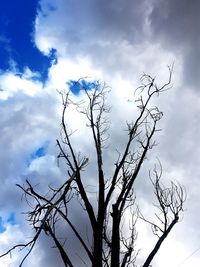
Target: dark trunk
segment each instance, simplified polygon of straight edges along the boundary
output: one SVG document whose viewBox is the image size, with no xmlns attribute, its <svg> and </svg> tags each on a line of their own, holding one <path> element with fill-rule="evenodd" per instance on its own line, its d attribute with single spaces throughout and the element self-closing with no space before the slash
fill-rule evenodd
<svg viewBox="0 0 200 267">
<path fill-rule="evenodd" d="M 115 205 L 113 205 L 113 211 L 112 215 L 113 219 L 112 232 L 112 243 L 111 260 L 111 267 L 119 267 L 120 263 L 120 228 L 119 230 L 120 224 L 120 215 L 118 209 L 119 208 Z"/>
<path fill-rule="evenodd" d="M 97 227 L 96 232 L 94 235 L 94 247 L 93 258 L 92 267 L 101 267 L 103 266 L 102 257 L 102 231 L 103 227 Z"/>
</svg>

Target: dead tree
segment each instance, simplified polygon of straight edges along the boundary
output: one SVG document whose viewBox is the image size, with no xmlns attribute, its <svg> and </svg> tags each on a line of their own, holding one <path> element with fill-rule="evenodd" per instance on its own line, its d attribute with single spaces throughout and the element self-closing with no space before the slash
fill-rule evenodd
<svg viewBox="0 0 200 267">
<path fill-rule="evenodd" d="M 104 84 L 95 82 L 92 90 L 83 89 L 87 99 L 87 104 L 80 102 L 75 104 L 70 98 L 70 92 L 61 92 L 63 110 L 61 124 L 61 138 L 56 141 L 59 150 L 58 159 L 65 161 L 67 178 L 61 186 L 57 189 L 50 187 L 48 195 L 43 195 L 27 180 L 24 186 L 18 185 L 23 191 L 27 200 L 35 204 L 33 208 L 27 212 L 27 218 L 33 229 L 34 236 L 27 244 L 18 244 L 2 255 L 6 255 L 16 248 L 28 248 L 28 252 L 23 259 L 20 266 L 31 252 L 43 232 L 52 239 L 56 248 L 59 252 L 64 266 L 75 267 L 73 259 L 57 234 L 57 223 L 61 221 L 66 225 L 67 233 L 72 232 L 86 254 L 85 262 L 91 267 L 119 267 L 136 266 L 137 254 L 135 243 L 137 235 L 135 227 L 137 219 L 135 204 L 134 184 L 145 161 L 148 153 L 155 145 L 154 136 L 159 129 L 158 124 L 163 114 L 158 108 L 152 105 L 153 99 L 169 88 L 171 81 L 172 69 L 169 67 L 169 79 L 165 84 L 159 87 L 151 76 L 144 74 L 142 78 L 142 84 L 137 90 L 138 97 L 136 101 L 138 110 L 138 116 L 134 121 L 127 123 L 127 130 L 126 143 L 124 147 L 118 154 L 117 160 L 113 163 L 114 168 L 111 178 L 106 177 L 103 162 L 103 157 L 107 142 L 110 122 L 108 116 L 111 110 L 106 101 L 109 91 Z M 157 215 L 158 224 L 149 221 L 139 212 L 139 217 L 151 225 L 153 232 L 159 238 L 148 257 L 144 262 L 143 267 L 149 266 L 164 240 L 178 221 L 185 201 L 185 191 L 182 187 L 173 183 L 167 188 L 163 186 L 160 180 L 162 175 L 155 169 L 155 180 L 151 179 L 158 202 L 157 207 L 161 212 Z M 90 161 L 83 153 L 75 150 L 72 139 L 72 132 L 66 124 L 67 110 L 70 105 L 75 105 L 77 111 L 87 118 L 87 125 L 91 130 L 92 137 L 96 153 L 96 160 L 97 176 L 95 181 L 97 185 L 96 191 L 97 197 L 96 201 L 90 197 L 84 182 L 83 173 Z M 77 205 L 81 206 L 90 224 L 91 246 L 70 217 L 71 201 L 77 198 Z M 128 210 L 129 223 L 128 234 L 123 231 L 124 217 Z"/>
<path fill-rule="evenodd" d="M 146 222 L 151 225 L 152 231 L 153 233 L 158 239 L 155 245 L 150 253 L 146 259 L 145 263 L 144 263 L 143 267 L 148 267 L 152 261 L 154 257 L 160 248 L 163 242 L 167 237 L 174 226 L 180 219 L 180 214 L 183 210 L 183 205 L 186 199 L 186 195 L 184 187 L 183 187 L 178 184 L 175 184 L 172 180 L 169 187 L 165 187 L 161 182 L 162 172 L 162 167 L 159 161 L 160 170 L 158 171 L 156 165 L 153 171 L 153 178 L 150 172 L 150 178 L 154 188 L 154 193 L 158 202 L 155 206 L 159 212 L 155 214 L 157 219 L 157 223 L 147 220 L 139 211 L 138 213 L 140 218 Z"/>
</svg>

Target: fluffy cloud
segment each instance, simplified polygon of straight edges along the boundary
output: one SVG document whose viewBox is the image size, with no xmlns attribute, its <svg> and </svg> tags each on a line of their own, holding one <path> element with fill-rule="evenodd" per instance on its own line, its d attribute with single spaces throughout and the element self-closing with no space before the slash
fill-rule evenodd
<svg viewBox="0 0 200 267">
<path fill-rule="evenodd" d="M 38 48 L 45 53 L 48 54 L 52 47 L 57 49 L 58 53 L 74 60 L 82 55 L 91 58 L 95 66 L 106 68 L 108 72 L 119 72 L 125 74 L 138 70 L 138 61 L 135 56 L 140 54 L 144 51 L 152 46 L 156 46 L 156 51 L 159 50 L 157 46 L 160 45 L 169 52 L 173 52 L 174 56 L 168 58 L 164 61 L 168 64 L 172 60 L 177 60 L 177 57 L 182 57 L 184 65 L 184 83 L 193 87 L 197 86 L 199 81 L 198 77 L 199 39 L 199 17 L 198 13 L 199 7 L 199 2 L 195 1 L 191 4 L 189 0 L 167 1 L 126 1 L 125 3 L 119 0 L 106 2 L 88 0 L 83 3 L 75 1 L 64 1 L 60 0 L 56 2 L 50 0 L 40 1 L 41 8 L 37 15 L 35 41 Z M 155 62 L 160 58 L 158 53 L 153 51 L 153 57 L 151 60 Z"/>
<path fill-rule="evenodd" d="M 101 1 L 92 1 L 88 0 L 83 3 L 78 3 L 75 1 L 62 1 L 57 1 L 55 6 L 54 1 L 41 1 L 41 9 L 38 13 L 35 31 L 35 42 L 38 48 L 43 52 L 48 54 L 52 48 L 56 49 L 58 57 L 67 58 L 74 62 L 83 59 L 91 62 L 93 69 L 100 69 L 104 75 L 104 79 L 109 79 L 110 75 L 120 75 L 125 78 L 131 79 L 134 75 L 150 69 L 156 73 L 160 66 L 164 62 L 163 66 L 169 64 L 174 60 L 175 56 L 162 50 L 158 43 L 152 42 L 148 37 L 148 16 L 151 9 L 147 1 L 127 1 L 126 3 L 119 1 L 110 1 L 109 4 Z M 156 65 L 151 63 L 156 61 Z"/>
<path fill-rule="evenodd" d="M 5 218 L 12 210 L 18 214 L 15 227 L 19 237 L 23 234 L 21 228 L 27 229 L 18 213 L 24 208 L 18 206 L 21 194 L 15 187 L 15 183 L 22 183 L 28 176 L 35 184 L 39 182 L 41 190 L 45 190 L 48 183 L 55 181 L 59 183 L 65 175 L 64 168 L 58 168 L 56 161 L 57 149 L 55 145 L 55 139 L 59 136 L 60 104 L 57 90 L 67 89 L 67 80 L 76 80 L 81 77 L 104 80 L 113 87 L 109 100 L 113 106 L 111 116 L 111 130 L 113 143 L 120 148 L 124 141 L 125 120 L 130 120 L 135 111 L 133 92 L 139 83 L 138 78 L 144 72 L 157 75 L 160 83 L 168 77 L 166 65 L 175 61 L 175 67 L 173 79 L 174 87 L 159 99 L 159 105 L 163 108 L 165 116 L 162 125 L 163 131 L 158 138 L 160 145 L 154 152 L 156 158 L 158 154 L 163 162 L 166 176 L 177 179 L 186 185 L 188 192 L 187 210 L 184 219 L 159 253 L 155 263 L 159 266 L 168 266 L 174 263 L 178 264 L 183 258 L 198 246 L 199 237 L 197 211 L 199 207 L 198 179 L 199 153 L 198 142 L 199 98 L 197 86 L 199 65 L 198 60 L 199 50 L 198 19 L 198 0 L 192 4 L 187 1 L 137 1 L 83 1 L 41 0 L 36 19 L 34 41 L 38 49 L 46 55 L 50 54 L 52 49 L 56 49 L 57 60 L 52 63 L 46 83 L 42 85 L 38 73 L 33 73 L 28 67 L 19 75 L 15 69 L 0 74 L 0 88 L 4 90 L 0 92 L 1 135 L 0 146 L 3 152 L 0 156 L 1 163 L 0 178 L 3 185 L 0 200 L 2 213 Z M 93 152 L 84 120 L 76 116 L 73 109 L 68 112 L 69 122 L 72 128 L 79 130 L 73 138 L 78 150 L 84 150 L 93 163 Z M 39 260 L 34 266 L 48 266 L 53 267 L 60 266 L 56 255 L 48 248 L 52 245 L 44 236 L 39 243 L 32 257 Z M 142 174 L 141 181 L 137 183 L 138 199 L 142 204 L 145 211 L 152 196 Z M 144 240 L 148 247 L 144 248 L 144 254 L 148 252 L 151 238 L 148 234 L 144 238 L 139 236 L 139 245 L 143 246 Z M 19 239 L 12 241 L 10 236 L 11 226 L 0 237 L 5 239 L 9 245 Z M 44 155 L 37 158 L 31 157 L 35 152 L 46 144 L 48 144 Z M 75 222 L 83 221 L 82 214 L 73 213 Z M 105 151 L 109 157 L 107 167 L 115 155 L 109 151 Z M 199 263 L 198 257 L 193 259 L 192 266 L 197 267 Z M 90 178 L 95 171 L 90 166 L 88 172 Z M 180 255 L 175 255 L 173 251 L 175 246 Z M 171 260 L 165 258 L 166 252 L 171 256 Z M 31 259 L 24 265 L 31 266 Z M 82 96 L 73 96 L 79 100 Z M 42 246 L 43 254 L 39 254 Z M 111 145 L 113 152 L 116 147 Z"/>
</svg>

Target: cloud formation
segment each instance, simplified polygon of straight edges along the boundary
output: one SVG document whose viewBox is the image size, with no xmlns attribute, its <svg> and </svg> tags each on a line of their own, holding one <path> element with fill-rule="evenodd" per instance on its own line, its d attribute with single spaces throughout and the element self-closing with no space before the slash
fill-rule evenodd
<svg viewBox="0 0 200 267">
<path fill-rule="evenodd" d="M 196 215 L 199 208 L 199 151 L 198 145 L 199 119 L 199 59 L 199 1 L 180 0 L 156 1 L 152 0 L 112 1 L 41 0 L 35 22 L 34 42 L 37 48 L 45 55 L 49 55 L 52 49 L 56 49 L 56 58 L 49 69 L 48 78 L 45 84 L 41 83 L 40 75 L 31 71 L 28 66 L 20 74 L 14 67 L 9 71 L 0 73 L 0 88 L 5 91 L 0 91 L 0 121 L 1 125 L 0 132 L 1 163 L 0 178 L 3 186 L 0 198 L 1 216 L 6 219 L 12 211 L 16 213 L 16 226 L 5 225 L 7 231 L 0 235 L 8 246 L 14 242 L 11 238 L 11 233 L 16 227 L 19 239 L 25 239 L 27 235 L 23 235 L 23 230 L 28 231 L 27 227 L 18 213 L 26 207 L 18 205 L 21 195 L 15 188 L 15 183 L 22 183 L 28 177 L 44 191 L 47 185 L 52 182 L 60 183 L 65 175 L 65 169 L 57 166 L 56 158 L 57 154 L 55 140 L 59 135 L 60 111 L 60 103 L 56 89 L 61 90 L 67 88 L 66 81 L 88 76 L 92 79 L 104 80 L 113 88 L 109 100 L 113 106 L 111 116 L 112 125 L 111 130 L 113 143 L 121 147 L 124 141 L 126 119 L 131 119 L 133 113 L 132 104 L 133 92 L 139 83 L 139 76 L 144 72 L 156 75 L 161 83 L 168 77 L 166 66 L 175 60 L 174 80 L 174 88 L 166 93 L 158 102 L 166 115 L 162 124 L 163 131 L 158 138 L 160 145 L 155 151 L 155 158 L 158 154 L 163 162 L 166 175 L 185 184 L 188 191 L 187 211 L 183 221 L 158 255 L 155 264 L 163 267 L 178 263 L 183 259 L 183 255 L 188 255 L 199 246 L 198 242 L 200 234 L 198 230 L 199 220 Z M 39 243 L 33 255 L 24 266 L 30 266 L 36 258 L 38 262 L 34 262 L 34 266 L 44 266 L 55 267 L 60 266 L 56 252 L 52 253 L 48 239 L 44 237 Z M 81 119 L 75 115 L 74 111 L 70 110 L 68 114 L 72 129 L 81 128 L 73 138 L 77 149 L 84 150 L 91 159 L 91 166 L 93 152 L 85 125 Z M 145 182 L 142 177 L 138 185 L 138 197 L 144 208 L 148 207 L 152 197 Z M 30 158 L 36 150 L 48 143 L 45 154 L 37 158 Z M 84 221 L 81 214 L 73 213 L 75 222 Z M 193 258 L 190 262 L 193 267 L 199 266 L 199 257 Z M 113 153 L 107 151 L 109 157 L 108 166 L 113 158 Z M 88 173 L 91 180 L 94 170 L 90 167 Z M 171 259 L 165 259 L 166 251 L 171 255 Z M 148 253 L 149 247 L 145 247 L 143 253 Z M 179 255 L 173 253 L 175 245 Z M 8 266 L 10 260 L 1 263 Z M 151 238 L 147 235 L 147 245 Z M 82 96 L 74 96 L 77 100 Z M 141 238 L 140 244 L 145 241 Z M 146 176 L 145 171 L 141 177 Z M 126 113 L 128 118 L 123 118 Z M 1 251 L 5 248 L 2 244 Z M 117 147 L 111 146 L 113 150 Z"/>
<path fill-rule="evenodd" d="M 184 78 L 183 82 L 188 86 L 197 87 L 199 83 L 199 62 L 200 52 L 199 48 L 200 42 L 200 34 L 199 27 L 200 19 L 199 15 L 200 3 L 199 1 L 193 1 L 193 2 L 186 0 L 179 0 L 175 1 L 171 0 L 166 1 L 160 0 L 162 1 L 153 1 L 153 8 L 151 13 L 149 17 L 151 32 L 152 30 L 152 42 L 155 38 L 157 41 L 162 43 L 162 46 L 170 50 L 174 50 L 176 54 L 180 54 L 183 58 L 184 68 Z"/>
<path fill-rule="evenodd" d="M 38 48 L 47 55 L 51 48 L 56 48 L 58 53 L 69 58 L 89 57 L 96 66 L 102 68 L 107 68 L 107 71 L 124 72 L 123 74 L 138 69 L 133 63 L 139 61 L 134 59 L 152 46 L 157 52 L 162 48 L 172 54 L 167 56 L 166 63 L 169 64 L 174 60 L 178 63 L 180 57 L 183 62 L 183 69 L 184 83 L 191 87 L 195 87 L 199 81 L 198 69 L 199 48 L 199 31 L 198 27 L 200 20 L 198 13 L 199 9 L 199 2 L 195 1 L 191 4 L 189 0 L 167 1 L 128 1 L 124 2 L 119 0 L 106 2 L 88 0 L 81 3 L 77 1 L 57 1 L 56 4 L 52 1 L 40 1 L 41 8 L 37 15 L 35 40 Z M 154 53 L 151 60 L 157 63 L 160 57 L 156 52 L 151 50 L 147 53 Z"/>
</svg>

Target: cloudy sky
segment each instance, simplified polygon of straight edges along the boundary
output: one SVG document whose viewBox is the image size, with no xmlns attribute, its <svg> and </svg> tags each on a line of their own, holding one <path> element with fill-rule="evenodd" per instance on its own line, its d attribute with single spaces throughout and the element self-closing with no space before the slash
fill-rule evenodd
<svg viewBox="0 0 200 267">
<path fill-rule="evenodd" d="M 200 29 L 200 2 L 196 0 L 191 1 L 187 0 L 87 0 L 83 1 L 73 0 L 23 0 L 13 1 L 9 0 L 0 2 L 0 167 L 1 192 L 0 197 L 0 249 L 1 253 L 12 245 L 23 240 L 31 235 L 21 213 L 25 208 L 21 198 L 21 193 L 14 184 L 24 182 L 28 176 L 34 184 L 39 183 L 42 191 L 49 183 L 63 181 L 64 172 L 56 165 L 57 150 L 55 141 L 59 134 L 60 101 L 57 90 L 68 89 L 68 81 L 88 76 L 93 80 L 98 79 L 104 81 L 113 88 L 111 94 L 114 114 L 111 114 L 112 127 L 117 133 L 121 131 L 121 135 L 113 135 L 113 144 L 123 142 L 124 128 L 127 117 L 131 120 L 130 113 L 134 89 L 139 85 L 139 78 L 143 72 L 156 76 L 159 82 L 166 81 L 168 76 L 167 65 L 174 63 L 173 88 L 165 93 L 158 101 L 159 106 L 165 112 L 161 126 L 163 130 L 157 137 L 159 145 L 152 153 L 152 158 L 160 157 L 166 176 L 185 185 L 188 195 L 183 219 L 176 227 L 156 257 L 153 266 L 160 267 L 184 267 L 188 266 L 199 267 L 200 257 L 200 219 L 199 215 L 200 207 L 200 156 L 199 134 L 200 130 Z M 25 266 L 44 266 L 55 267 L 60 266 L 57 255 L 47 248 L 48 241 L 44 239 L 38 245 Z M 81 128 L 76 139 L 77 148 L 90 154 L 88 138 L 85 131 Z M 142 179 L 138 189 L 142 205 L 147 207 L 149 202 L 144 196 L 151 194 L 151 190 Z M 20 254 L 16 253 L 9 257 L 0 260 L 0 266 L 17 266 Z M 143 229 L 146 241 L 145 246 L 140 242 L 141 256 L 151 250 L 151 238 L 147 229 Z M 71 110 L 68 114 L 73 121 L 75 129 L 80 123 Z M 74 98 L 80 98 L 76 90 Z"/>
</svg>

